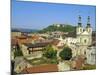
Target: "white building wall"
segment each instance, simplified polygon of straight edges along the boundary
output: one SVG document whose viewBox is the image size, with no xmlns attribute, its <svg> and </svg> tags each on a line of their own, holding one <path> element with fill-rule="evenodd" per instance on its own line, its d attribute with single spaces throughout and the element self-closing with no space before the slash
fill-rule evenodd
<svg viewBox="0 0 100 75">
<path fill-rule="evenodd" d="M 68 62 L 64 61 L 60 62 L 59 61 L 58 67 L 58 71 L 67 71 L 71 70 L 70 64 Z"/>
<path fill-rule="evenodd" d="M 78 42 L 77 38 L 67 37 L 69 38 L 66 38 L 67 45 L 70 46 L 72 45 L 70 44 L 76 44 Z"/>
<path fill-rule="evenodd" d="M 87 50 L 86 55 L 86 59 L 87 57 L 86 63 L 92 65 L 96 64 L 96 48 L 94 47 L 89 47 Z"/>
<path fill-rule="evenodd" d="M 21 45 L 21 49 L 24 56 L 30 55 L 28 53 L 27 46 L 23 45 Z"/>
</svg>

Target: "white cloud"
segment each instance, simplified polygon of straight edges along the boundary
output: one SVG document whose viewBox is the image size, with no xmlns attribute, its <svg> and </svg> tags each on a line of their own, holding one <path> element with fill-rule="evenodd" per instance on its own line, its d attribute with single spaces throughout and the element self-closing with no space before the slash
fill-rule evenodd
<svg viewBox="0 0 100 75">
<path fill-rule="evenodd" d="M 34 1 L 45 2 L 58 3 L 66 3 L 77 4 L 90 5 L 96 5 L 96 0 L 17 0 L 20 1 Z"/>
</svg>

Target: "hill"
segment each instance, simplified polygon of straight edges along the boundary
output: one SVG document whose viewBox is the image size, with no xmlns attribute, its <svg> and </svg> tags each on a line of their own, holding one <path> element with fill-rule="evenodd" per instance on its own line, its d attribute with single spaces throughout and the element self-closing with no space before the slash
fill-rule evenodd
<svg viewBox="0 0 100 75">
<path fill-rule="evenodd" d="M 17 32 L 15 31 L 19 32 L 32 33 L 39 31 L 35 29 L 30 29 L 18 28 L 12 28 L 11 31 L 13 32 Z"/>
<path fill-rule="evenodd" d="M 76 28 L 75 26 L 62 24 L 56 25 L 58 24 L 55 25 L 54 23 L 53 25 L 49 25 L 49 26 L 39 31 L 40 33 L 51 32 L 56 31 L 69 32 L 75 32 Z"/>
</svg>

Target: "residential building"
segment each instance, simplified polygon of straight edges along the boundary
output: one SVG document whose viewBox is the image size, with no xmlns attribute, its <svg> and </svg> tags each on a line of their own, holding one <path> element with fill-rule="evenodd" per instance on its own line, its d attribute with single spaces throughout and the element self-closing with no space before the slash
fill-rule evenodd
<svg viewBox="0 0 100 75">
<path fill-rule="evenodd" d="M 14 61 L 15 61 L 14 67 L 14 71 L 17 73 L 20 73 L 23 69 L 27 68 L 32 67 L 32 65 L 22 57 L 16 57 Z"/>
<path fill-rule="evenodd" d="M 33 58 L 37 58 L 42 57 L 43 48 L 47 46 L 48 45 L 50 44 L 48 43 L 34 43 L 36 44 L 29 43 L 25 43 L 27 44 L 22 44 L 21 47 L 22 53 L 23 51 L 23 55 L 27 57 L 28 56 L 32 56 Z"/>
</svg>

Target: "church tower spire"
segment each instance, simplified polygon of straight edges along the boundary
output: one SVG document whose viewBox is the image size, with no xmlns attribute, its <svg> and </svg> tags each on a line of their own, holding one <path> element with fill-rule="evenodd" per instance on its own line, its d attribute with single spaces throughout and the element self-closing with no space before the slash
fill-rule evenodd
<svg viewBox="0 0 100 75">
<path fill-rule="evenodd" d="M 92 34 L 92 28 L 90 22 L 90 16 L 88 16 L 87 21 L 86 31 L 90 34 Z"/>
<path fill-rule="evenodd" d="M 78 27 L 82 27 L 81 18 L 81 16 L 79 14 L 78 21 Z"/>
<path fill-rule="evenodd" d="M 78 21 L 78 25 L 76 29 L 77 35 L 80 35 L 83 31 L 83 29 L 81 21 L 81 16 L 79 14 Z"/>
<path fill-rule="evenodd" d="M 86 25 L 87 29 L 89 27 L 91 27 L 90 20 L 90 16 L 88 16 L 87 21 L 87 27 Z"/>
</svg>

